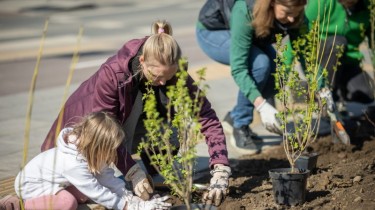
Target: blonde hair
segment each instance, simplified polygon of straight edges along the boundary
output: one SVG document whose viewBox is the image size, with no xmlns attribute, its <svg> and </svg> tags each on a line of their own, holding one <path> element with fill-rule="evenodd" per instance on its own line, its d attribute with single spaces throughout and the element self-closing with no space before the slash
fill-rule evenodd
<svg viewBox="0 0 375 210">
<path fill-rule="evenodd" d="M 275 16 L 273 8 L 273 4 L 280 4 L 289 8 L 295 9 L 294 8 L 306 5 L 307 0 L 256 0 L 254 4 L 253 11 L 253 19 L 251 23 L 255 31 L 256 38 L 257 37 L 263 38 L 269 35 L 271 30 L 274 26 Z M 304 14 L 303 9 L 297 18 L 297 21 L 293 22 L 290 26 L 291 28 L 297 27 L 301 24 L 304 18 Z"/>
<path fill-rule="evenodd" d="M 181 50 L 177 42 L 172 36 L 172 28 L 170 24 L 164 20 L 162 21 L 157 21 L 153 23 L 151 27 L 153 35 L 150 36 L 146 41 L 143 46 L 143 50 L 142 55 L 145 61 L 150 61 L 155 60 L 159 62 L 160 64 L 169 66 L 173 65 L 178 64 L 178 61 L 181 57 Z"/>
<path fill-rule="evenodd" d="M 113 117 L 108 114 L 104 112 L 95 112 L 84 117 L 82 121 L 74 126 L 72 131 L 64 136 L 65 140 L 70 135 L 76 135 L 77 139 L 75 143 L 77 147 L 78 153 L 83 155 L 87 161 L 89 170 L 94 174 L 98 174 L 105 164 L 109 165 L 109 164 L 117 162 L 117 149 L 122 142 L 125 135 L 124 132 L 118 122 Z"/>
</svg>

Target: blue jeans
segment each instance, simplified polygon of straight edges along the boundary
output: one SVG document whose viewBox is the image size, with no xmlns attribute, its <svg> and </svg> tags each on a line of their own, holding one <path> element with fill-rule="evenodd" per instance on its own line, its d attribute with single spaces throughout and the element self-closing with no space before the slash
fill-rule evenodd
<svg viewBox="0 0 375 210">
<path fill-rule="evenodd" d="M 248 72 L 256 84 L 258 89 L 264 98 L 272 97 L 276 94 L 274 77 L 272 75 L 275 71 L 276 66 L 274 60 L 276 56 L 276 52 L 273 46 L 271 44 L 261 48 L 254 45 L 250 48 L 249 55 L 249 67 Z M 211 31 L 203 29 L 196 29 L 196 36 L 199 44 L 202 49 L 209 57 L 218 62 L 224 64 L 229 65 L 230 37 L 230 30 L 223 30 Z M 254 105 L 247 99 L 241 91 L 238 91 L 237 103 L 231 112 L 231 116 L 234 122 L 233 127 L 238 128 L 245 125 L 250 125 L 253 120 Z"/>
<path fill-rule="evenodd" d="M 212 59 L 220 63 L 225 65 L 229 65 L 230 37 L 230 31 L 228 30 L 218 30 L 212 31 L 204 29 L 196 29 L 196 36 L 198 43 L 200 47 L 204 52 L 207 55 Z"/>
</svg>

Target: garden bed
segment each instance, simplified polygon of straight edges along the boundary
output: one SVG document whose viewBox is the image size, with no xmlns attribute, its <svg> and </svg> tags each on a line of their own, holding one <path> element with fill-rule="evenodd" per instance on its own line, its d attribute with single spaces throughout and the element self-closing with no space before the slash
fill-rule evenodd
<svg viewBox="0 0 375 210">
<path fill-rule="evenodd" d="M 366 140 L 356 140 L 349 146 L 338 143 L 333 143 L 331 136 L 318 139 L 310 148 L 320 153 L 318 160 L 316 172 L 310 175 L 308 179 L 307 186 L 308 192 L 306 197 L 306 201 L 303 205 L 292 207 L 289 209 L 375 209 L 375 139 L 369 138 Z M 289 208 L 275 204 L 272 189 L 272 184 L 269 178 L 268 170 L 275 168 L 284 168 L 289 167 L 282 145 L 259 154 L 250 156 L 244 156 L 235 160 L 231 160 L 231 164 L 233 175 L 230 179 L 230 183 L 229 194 L 219 209 L 226 209 L 231 210 L 242 209 L 280 209 Z M 209 175 L 197 181 L 203 183 L 209 183 Z"/>
</svg>

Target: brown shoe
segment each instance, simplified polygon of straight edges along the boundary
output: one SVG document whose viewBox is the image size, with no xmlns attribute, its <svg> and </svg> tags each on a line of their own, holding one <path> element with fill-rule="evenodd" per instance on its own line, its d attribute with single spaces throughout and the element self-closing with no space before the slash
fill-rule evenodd
<svg viewBox="0 0 375 210">
<path fill-rule="evenodd" d="M 8 195 L 0 199 L 0 210 L 20 210 L 20 205 L 19 198 L 16 196 L 12 195 Z"/>
</svg>

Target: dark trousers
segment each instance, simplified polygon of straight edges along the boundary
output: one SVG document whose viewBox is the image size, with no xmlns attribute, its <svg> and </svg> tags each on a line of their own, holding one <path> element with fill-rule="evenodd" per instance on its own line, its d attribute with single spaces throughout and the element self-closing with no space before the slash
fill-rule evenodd
<svg viewBox="0 0 375 210">
<path fill-rule="evenodd" d="M 336 38 L 332 37 L 328 37 L 326 40 L 324 51 L 323 52 L 323 48 L 320 53 L 322 55 L 322 61 L 321 63 L 322 67 L 327 67 L 328 73 L 329 84 L 333 90 L 332 94 L 335 101 L 353 101 L 363 103 L 371 103 L 374 99 L 374 88 L 375 88 L 373 79 L 368 75 L 368 73 L 362 70 L 359 62 L 354 64 L 346 62 L 351 59 L 345 56 L 345 52 L 347 44 L 347 39 L 343 36 L 336 36 Z M 342 46 L 344 50 L 342 57 L 338 60 L 337 56 L 338 51 L 338 46 Z M 341 65 L 337 66 L 337 71 L 334 70 L 336 65 L 339 60 Z M 321 46 L 324 46 L 322 43 Z"/>
</svg>

